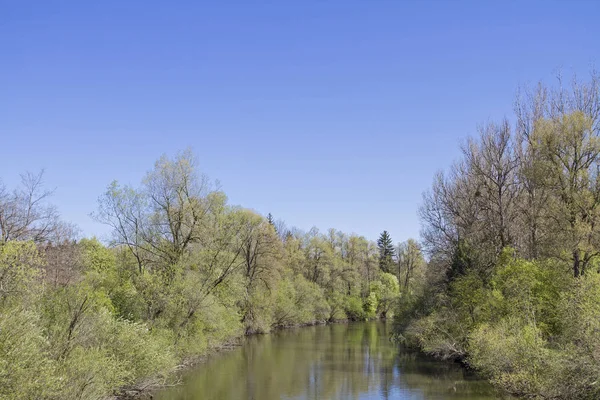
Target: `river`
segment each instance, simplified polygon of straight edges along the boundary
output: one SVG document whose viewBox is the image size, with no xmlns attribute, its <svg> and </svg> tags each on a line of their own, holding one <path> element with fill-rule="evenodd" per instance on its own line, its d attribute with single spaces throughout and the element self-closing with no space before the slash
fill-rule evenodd
<svg viewBox="0 0 600 400">
<path fill-rule="evenodd" d="M 183 384 L 157 393 L 154 399 L 163 400 L 176 400 L 247 399 L 260 400 L 283 399 L 305 400 L 312 399 L 354 399 L 367 400 L 384 399 L 487 400 L 500 398 L 487 382 L 477 378 L 456 364 L 437 361 L 419 354 L 401 350 L 388 340 L 392 325 L 384 322 L 366 322 L 308 327 L 279 331 L 272 334 L 249 336 L 239 348 L 211 356 L 207 361 L 183 376 Z"/>
</svg>

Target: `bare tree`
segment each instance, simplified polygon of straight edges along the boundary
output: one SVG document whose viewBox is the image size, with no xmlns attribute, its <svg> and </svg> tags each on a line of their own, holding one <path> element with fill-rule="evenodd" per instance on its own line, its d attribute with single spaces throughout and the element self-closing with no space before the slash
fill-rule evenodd
<svg viewBox="0 0 600 400">
<path fill-rule="evenodd" d="M 21 174 L 21 187 L 11 191 L 0 181 L 0 244 L 12 240 L 18 240 L 22 241 L 31 240 L 36 243 L 53 242 L 69 235 L 69 226 L 61 222 L 56 207 L 47 203 L 48 198 L 52 195 L 53 191 L 44 189 L 43 175 L 44 170 L 36 174 L 30 173 Z"/>
<path fill-rule="evenodd" d="M 244 260 L 243 273 L 245 280 L 245 289 L 242 310 L 242 322 L 247 323 L 249 328 L 255 317 L 255 309 L 257 305 L 253 300 L 253 296 L 260 285 L 270 291 L 279 274 L 277 261 L 282 248 L 273 224 L 259 215 L 247 210 L 240 210 L 240 218 L 242 225 L 242 229 L 240 233 L 242 255 Z"/>
<path fill-rule="evenodd" d="M 98 199 L 98 212 L 91 215 L 94 219 L 109 226 L 113 229 L 113 236 L 112 245 L 124 246 L 129 250 L 136 260 L 139 272 L 141 272 L 150 259 L 152 252 L 148 245 L 145 243 L 148 227 L 146 205 L 145 197 L 134 189 L 128 186 L 122 187 L 115 181 L 109 185 L 106 192 Z"/>
<path fill-rule="evenodd" d="M 480 234 L 477 240 L 489 246 L 491 252 L 496 255 L 505 247 L 514 243 L 516 233 L 515 222 L 517 209 L 516 204 L 519 193 L 518 178 L 518 161 L 514 149 L 509 121 L 505 120 L 501 124 L 489 123 L 479 128 L 479 140 L 470 139 L 467 146 L 463 146 L 463 153 L 471 179 L 477 187 L 475 198 L 478 204 L 478 230 Z"/>
<path fill-rule="evenodd" d="M 125 245 L 135 257 L 140 271 L 150 264 L 165 266 L 177 263 L 193 243 L 199 243 L 206 239 L 205 232 L 209 214 L 217 207 L 221 207 L 224 202 L 223 196 L 213 188 L 207 177 L 197 173 L 194 156 L 187 151 L 178 155 L 173 159 L 163 156 L 157 161 L 153 170 L 148 173 L 141 188 L 135 189 L 127 186 L 123 187 L 114 182 L 109 186 L 106 192 L 99 200 L 98 212 L 92 215 L 95 219 L 113 228 L 113 245 Z"/>
<path fill-rule="evenodd" d="M 529 230 L 530 253 L 533 257 L 540 255 L 562 257 L 565 244 L 569 248 L 574 276 L 584 273 L 587 266 L 598 254 L 593 249 L 599 241 L 597 236 L 599 194 L 598 177 L 600 150 L 600 79 L 596 72 L 592 71 L 590 81 L 583 83 L 574 78 L 570 85 L 565 85 L 561 75 L 558 76 L 556 88 L 551 90 L 540 83 L 535 90 L 524 89 L 517 99 L 515 107 L 517 116 L 517 133 L 520 144 L 521 180 L 526 196 L 522 208 Z"/>
<path fill-rule="evenodd" d="M 195 158 L 189 150 L 180 154 L 172 160 L 165 156 L 161 157 L 156 163 L 154 169 L 149 173 L 144 181 L 144 192 L 147 197 L 150 214 L 151 233 L 145 240 L 159 253 L 171 262 L 176 262 L 184 253 L 190 244 L 201 240 L 202 229 L 205 218 L 212 208 L 218 204 L 218 198 L 210 194 L 214 192 L 209 179 L 204 175 L 198 173 Z"/>
<path fill-rule="evenodd" d="M 463 148 L 463 156 L 447 174 L 438 173 L 431 190 L 424 195 L 424 203 L 420 210 L 423 227 L 422 234 L 426 248 L 436 260 L 445 259 L 448 265 L 455 263 L 457 254 L 468 250 L 471 265 L 476 265 L 480 273 L 489 272 L 503 248 L 511 246 L 528 258 L 553 257 L 572 262 L 573 276 L 580 276 L 599 254 L 600 236 L 598 229 L 600 222 L 600 82 L 596 73 L 592 73 L 591 81 L 582 84 L 575 79 L 570 86 L 564 86 L 560 75 L 557 89 L 551 89 L 539 84 L 535 90 L 522 92 L 516 102 L 517 125 L 514 134 L 506 120 L 498 124 L 490 123 L 481 127 L 477 138 L 469 140 Z"/>
<path fill-rule="evenodd" d="M 43 247 L 43 252 L 45 256 L 45 263 L 43 266 L 45 272 L 44 276 L 47 282 L 56 287 L 73 283 L 79 279 L 81 272 L 82 264 L 80 247 L 74 242 L 67 241 L 57 244 L 50 244 Z"/>
</svg>

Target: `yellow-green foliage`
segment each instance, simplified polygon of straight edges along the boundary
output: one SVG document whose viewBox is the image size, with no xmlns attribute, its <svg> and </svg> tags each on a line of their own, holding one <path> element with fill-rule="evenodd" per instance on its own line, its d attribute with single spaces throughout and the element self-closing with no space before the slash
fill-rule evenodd
<svg viewBox="0 0 600 400">
<path fill-rule="evenodd" d="M 409 344 L 416 344 L 425 352 L 443 359 L 459 359 L 463 358 L 465 354 L 466 336 L 468 332 L 460 322 L 461 319 L 455 310 L 442 308 L 441 310 L 435 311 L 424 317 L 413 321 L 404 331 L 405 338 Z"/>
<path fill-rule="evenodd" d="M 518 315 L 506 318 L 493 325 L 485 324 L 481 325 L 471 334 L 469 346 L 469 363 L 488 376 L 495 382 L 505 388 L 512 393 L 520 395 L 531 395 L 537 393 L 544 393 L 549 382 L 548 370 L 553 354 L 552 350 L 548 349 L 539 329 L 533 323 L 524 323 Z"/>
<path fill-rule="evenodd" d="M 394 275 L 390 273 L 382 272 L 378 281 L 373 282 L 370 289 L 371 293 L 369 297 L 374 294 L 375 301 L 371 300 L 376 309 L 370 314 L 377 314 L 387 318 L 389 312 L 392 310 L 399 297 L 400 292 L 398 278 Z"/>
<path fill-rule="evenodd" d="M 105 346 L 113 358 L 122 366 L 123 374 L 122 378 L 127 384 L 132 384 L 142 377 L 150 377 L 156 374 L 167 373 L 172 366 L 176 364 L 177 360 L 174 355 L 173 346 L 170 335 L 166 332 L 156 329 L 150 331 L 146 325 L 142 323 L 111 319 L 105 334 L 108 341 Z"/>
<path fill-rule="evenodd" d="M 457 357 L 482 372 L 501 388 L 526 398 L 563 399 L 600 399 L 600 175 L 600 76 L 594 72 L 588 82 L 575 79 L 568 86 L 560 79 L 554 88 L 541 83 L 516 100 L 515 126 L 507 119 L 479 126 L 477 137 L 469 138 L 461 148 L 461 156 L 449 170 L 436 175 L 430 190 L 425 193 L 420 211 L 424 244 L 430 257 L 418 295 L 401 295 L 396 319 L 397 337 L 441 357 Z"/>
<path fill-rule="evenodd" d="M 461 358 L 496 384 L 509 392 L 520 396 L 563 399 L 596 399 L 600 394 L 595 382 L 600 381 L 600 274 L 594 273 L 574 279 L 559 261 L 528 261 L 513 257 L 514 251 L 508 248 L 499 258 L 498 263 L 487 283 L 473 272 L 456 278 L 449 286 L 447 293 L 439 297 L 435 310 L 411 322 L 403 331 L 401 335 L 428 353 L 444 358 Z"/>
<path fill-rule="evenodd" d="M 275 296 L 274 303 L 274 312 L 273 317 L 275 326 L 290 326 L 296 324 L 307 324 L 315 322 L 324 322 L 330 317 L 330 306 L 326 301 L 322 292 L 318 286 L 310 282 L 300 275 L 294 275 L 286 278 L 279 282 Z"/>
<path fill-rule="evenodd" d="M 43 260 L 40 255 L 36 246 L 33 242 L 11 242 L 0 244 L 0 305 L 11 301 L 13 299 L 22 299 L 26 296 L 36 293 L 38 290 L 31 290 L 37 287 L 35 279 L 41 275 L 42 273 L 39 267 L 43 264 Z"/>
<path fill-rule="evenodd" d="M 378 306 L 378 300 L 377 296 L 375 292 L 371 292 L 363 302 L 362 308 L 364 313 L 361 319 L 373 318 L 376 314 Z M 351 297 L 352 301 L 360 300 L 355 297 Z"/>
<path fill-rule="evenodd" d="M 96 238 L 90 239 L 84 239 L 79 242 L 79 246 L 82 251 L 82 262 L 86 271 L 92 271 L 108 273 L 116 273 L 116 255 L 114 251 L 112 251 L 101 244 Z"/>
<path fill-rule="evenodd" d="M 39 317 L 35 312 L 26 310 L 19 307 L 5 308 L 0 312 L 0 399 L 26 400 L 33 399 L 50 399 L 55 397 L 59 392 L 60 377 L 56 370 L 58 362 L 48 354 L 49 343 L 40 324 Z"/>
<path fill-rule="evenodd" d="M 76 347 L 60 365 L 59 372 L 64 383 L 61 387 L 60 398 L 67 399 L 86 399 L 99 400 L 105 398 L 111 389 L 119 387 L 127 382 L 125 376 L 127 373 L 119 363 L 111 357 L 110 353 L 99 348 L 88 348 Z"/>
<path fill-rule="evenodd" d="M 223 284 L 219 281 L 220 270 L 234 259 L 235 255 L 210 253 L 188 258 L 171 267 L 168 275 L 162 270 L 143 269 L 139 271 L 122 249 L 110 250 L 95 240 L 82 240 L 78 245 L 80 258 L 76 278 L 67 284 L 45 285 L 41 268 L 45 261 L 34 244 L 11 242 L 0 248 L 5 275 L 3 288 L 9 288 L 0 306 L 0 396 L 19 399 L 101 399 L 120 387 L 134 384 L 143 378 L 160 376 L 167 379 L 174 366 L 184 358 L 202 355 L 211 347 L 225 343 L 249 331 L 267 332 L 273 328 L 345 318 L 349 315 L 358 319 L 374 316 L 380 298 L 390 300 L 397 288 L 393 280 L 385 277 L 375 285 L 377 292 L 362 298 L 358 292 L 360 285 L 353 284 L 354 295 L 341 294 L 335 287 L 348 287 L 348 282 L 336 275 L 337 283 L 329 285 L 331 280 L 320 285 L 289 269 L 266 279 L 249 291 L 246 277 L 240 273 L 231 274 Z M 220 262 L 212 271 L 205 269 L 206 258 L 211 254 Z M 242 311 L 252 313 L 249 324 L 242 320 Z"/>
<path fill-rule="evenodd" d="M 315 228 L 307 234 L 289 231 L 252 211 L 228 205 L 225 194 L 213 188 L 211 183 L 195 169 L 195 161 L 188 151 L 172 159 L 162 156 L 138 188 L 111 183 L 100 200 L 96 219 L 113 227 L 113 240 L 107 247 L 96 239 L 49 241 L 45 236 L 36 243 L 8 240 L 0 243 L 0 398 L 54 400 L 104 399 L 125 387 L 144 381 L 168 382 L 176 365 L 187 359 L 205 354 L 212 347 L 223 345 L 247 333 L 268 332 L 275 328 L 350 318 L 362 319 L 386 314 L 398 293 L 398 279 L 390 274 L 380 274 L 376 245 L 365 238 L 332 230 L 322 235 Z"/>
</svg>

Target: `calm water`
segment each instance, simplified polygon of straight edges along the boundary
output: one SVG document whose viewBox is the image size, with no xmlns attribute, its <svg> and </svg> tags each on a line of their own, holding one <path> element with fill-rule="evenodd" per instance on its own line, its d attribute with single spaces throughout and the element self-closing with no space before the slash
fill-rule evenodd
<svg viewBox="0 0 600 400">
<path fill-rule="evenodd" d="M 184 377 L 184 385 L 158 393 L 155 398 L 160 400 L 251 399 L 257 400 L 284 399 L 435 399 L 441 400 L 452 399 L 482 400 L 498 399 L 491 387 L 485 382 L 469 375 L 457 365 L 435 361 L 414 353 L 401 351 L 388 340 L 391 325 L 381 322 L 341 324 L 302 328 L 277 332 L 273 334 L 249 337 L 241 347 L 214 356 Z"/>
</svg>

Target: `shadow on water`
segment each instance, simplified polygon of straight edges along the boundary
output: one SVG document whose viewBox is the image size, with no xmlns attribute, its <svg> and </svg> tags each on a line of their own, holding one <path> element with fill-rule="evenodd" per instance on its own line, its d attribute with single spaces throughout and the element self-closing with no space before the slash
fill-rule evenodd
<svg viewBox="0 0 600 400">
<path fill-rule="evenodd" d="M 248 337 L 240 348 L 214 356 L 184 377 L 184 385 L 159 392 L 155 398 L 161 400 L 246 399 L 266 400 L 275 399 L 386 399 L 487 400 L 500 398 L 489 384 L 455 364 L 436 361 L 416 353 L 400 349 L 388 340 L 392 325 L 381 322 L 369 322 L 309 327 L 277 332 L 273 334 Z"/>
</svg>

